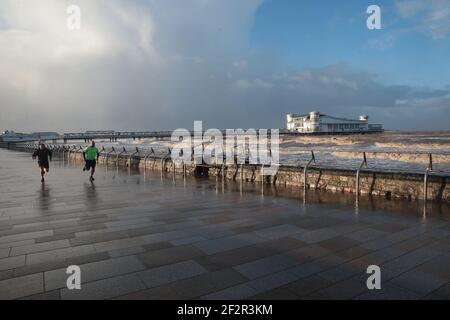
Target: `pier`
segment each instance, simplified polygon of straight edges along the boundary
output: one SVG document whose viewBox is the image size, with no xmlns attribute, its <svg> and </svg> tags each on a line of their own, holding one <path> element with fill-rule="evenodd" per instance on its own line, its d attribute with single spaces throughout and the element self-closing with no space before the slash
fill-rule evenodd
<svg viewBox="0 0 450 320">
<path fill-rule="evenodd" d="M 66 142 L 74 140 L 79 140 L 90 141 L 98 139 L 106 139 L 110 141 L 117 141 L 121 139 L 127 139 L 140 140 L 144 138 L 152 138 L 159 139 L 170 138 L 172 134 L 172 131 L 153 131 L 151 132 L 122 132 L 100 133 L 94 133 L 96 132 L 88 133 L 67 133 L 61 136 L 59 140 L 63 140 L 65 144 Z"/>
<path fill-rule="evenodd" d="M 135 140 L 148 139 L 167 139 L 172 137 L 173 131 L 128 131 L 120 132 L 113 131 L 109 132 L 93 132 L 65 133 L 54 138 L 50 139 L 42 139 L 38 135 L 34 136 L 21 137 L 19 141 L 14 140 L 11 144 L 22 143 L 31 143 L 41 141 L 46 142 L 50 141 L 54 143 L 61 141 L 65 144 L 71 141 L 82 141 L 86 142 L 94 140 L 108 140 L 111 142 L 116 142 L 120 140 L 131 139 Z M 284 129 L 279 129 L 279 136 L 323 136 L 330 135 L 337 136 L 341 135 L 364 134 L 375 134 L 383 131 L 374 130 L 365 132 L 355 131 L 329 132 L 295 132 Z M 220 130 L 224 136 L 227 130 Z M 8 143 L 8 141 L 3 141 L 3 143 Z M 268 131 L 270 135 L 271 130 Z"/>
</svg>

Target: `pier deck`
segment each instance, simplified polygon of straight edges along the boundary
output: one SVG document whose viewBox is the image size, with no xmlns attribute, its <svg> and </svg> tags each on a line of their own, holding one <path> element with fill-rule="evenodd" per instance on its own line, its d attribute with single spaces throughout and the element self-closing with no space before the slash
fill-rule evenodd
<svg viewBox="0 0 450 320">
<path fill-rule="evenodd" d="M 46 184 L 41 185 L 37 164 L 31 161 L 30 154 L 0 150 L 0 299 L 290 299 L 450 299 L 450 213 L 446 211 L 423 217 L 409 207 L 399 213 L 361 206 L 357 212 L 345 203 L 312 203 L 305 206 L 298 199 L 280 198 L 251 192 L 242 194 L 218 187 L 213 181 L 190 178 L 185 181 L 150 173 L 144 175 L 99 166 L 95 183 L 88 183 L 88 175 L 79 168 L 53 161 Z M 366 268 L 373 264 L 381 266 L 382 290 L 369 291 L 366 286 Z M 77 264 L 81 269 L 82 290 L 66 289 L 66 267 Z"/>
</svg>

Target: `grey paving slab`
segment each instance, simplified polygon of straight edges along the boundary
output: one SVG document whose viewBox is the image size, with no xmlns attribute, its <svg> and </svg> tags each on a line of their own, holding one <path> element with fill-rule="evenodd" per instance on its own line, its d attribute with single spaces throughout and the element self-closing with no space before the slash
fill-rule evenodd
<svg viewBox="0 0 450 320">
<path fill-rule="evenodd" d="M 247 299 L 257 294 L 257 291 L 251 287 L 247 284 L 242 284 L 235 286 L 213 293 L 201 297 L 201 299 L 206 300 L 234 300 Z"/>
<path fill-rule="evenodd" d="M 178 290 L 175 289 L 168 285 L 164 286 L 156 287 L 154 288 L 141 290 L 126 294 L 113 298 L 115 300 L 179 300 L 183 299 L 183 296 L 180 296 Z"/>
<path fill-rule="evenodd" d="M 313 260 L 314 263 L 319 265 L 325 269 L 329 269 L 341 265 L 345 263 L 345 259 L 342 258 L 336 254 L 330 254 Z"/>
<path fill-rule="evenodd" d="M 225 289 L 248 281 L 248 279 L 231 268 L 228 268 L 213 272 L 205 273 L 186 279 L 177 281 L 169 285 L 177 294 L 182 299 L 197 299 L 205 295 Z"/>
<path fill-rule="evenodd" d="M 333 252 L 336 252 L 341 251 L 359 246 L 362 243 L 358 241 L 347 237 L 345 236 L 338 236 L 323 241 L 317 242 L 320 246 Z"/>
<path fill-rule="evenodd" d="M 365 242 L 361 244 L 361 247 L 363 247 L 370 250 L 377 250 L 385 248 L 392 246 L 394 242 L 390 241 L 385 237 L 381 238 L 379 238 Z"/>
<path fill-rule="evenodd" d="M 8 257 L 10 253 L 11 249 L 12 248 L 2 248 L 4 249 L 0 249 L 0 259 Z"/>
<path fill-rule="evenodd" d="M 408 228 L 408 227 L 402 224 L 398 223 L 387 222 L 383 222 L 383 223 L 372 225 L 371 228 L 374 229 L 386 232 L 393 233 L 397 232 L 402 231 Z"/>
<path fill-rule="evenodd" d="M 87 283 L 93 281 L 139 271 L 146 269 L 144 265 L 134 256 L 128 256 L 119 258 L 106 260 L 85 264 L 79 265 L 81 272 L 81 279 L 82 283 Z M 45 283 L 46 290 L 52 290 L 66 287 L 66 283 L 68 275 L 66 273 L 66 267 L 61 269 L 48 271 L 44 273 Z"/>
<path fill-rule="evenodd" d="M 80 265 L 99 261 L 106 260 L 110 258 L 109 254 L 105 252 L 102 252 L 98 253 L 92 253 L 84 255 L 72 257 L 65 259 L 66 265 Z"/>
<path fill-rule="evenodd" d="M 304 229 L 302 229 L 294 225 L 283 224 L 285 225 L 281 225 L 262 229 L 260 229 L 253 232 L 259 237 L 269 240 L 276 239 L 288 236 L 299 234 L 308 231 Z"/>
<path fill-rule="evenodd" d="M 40 293 L 44 291 L 44 287 L 43 274 L 39 273 L 22 277 L 13 278 L 5 280 L 0 281 L 0 300 L 6 300 L 17 299 L 23 297 L 29 296 Z"/>
<path fill-rule="evenodd" d="M 93 244 L 101 242 L 107 242 L 115 240 L 124 239 L 129 238 L 129 233 L 126 231 L 120 230 L 122 231 L 112 231 L 111 229 L 101 228 L 100 229 L 90 230 L 88 234 L 85 234 L 88 232 L 78 232 L 74 233 L 75 237 L 70 238 L 70 242 L 72 246 L 82 245 L 89 244 Z M 60 236 L 66 237 L 70 233 L 66 233 Z"/>
<path fill-rule="evenodd" d="M 351 261 L 367 255 L 371 253 L 372 253 L 372 251 L 363 247 L 358 245 L 358 246 L 348 248 L 341 251 L 336 252 L 335 254 L 340 257 L 346 261 Z"/>
<path fill-rule="evenodd" d="M 346 279 L 348 280 L 338 282 L 338 283 L 332 285 L 318 291 L 321 296 L 327 299 L 340 300 L 351 299 L 368 291 L 365 281 L 358 281 L 354 279 Z"/>
<path fill-rule="evenodd" d="M 339 236 L 339 233 L 331 228 L 321 228 L 323 229 L 319 229 L 307 232 L 301 233 L 292 237 L 296 238 L 294 239 L 298 239 L 307 243 L 312 244 L 316 243 L 333 238 Z"/>
<path fill-rule="evenodd" d="M 60 300 L 61 296 L 60 295 L 60 290 L 55 290 L 51 291 L 37 294 L 33 294 L 33 295 L 22 298 L 19 299 L 22 300 Z"/>
<path fill-rule="evenodd" d="M 110 257 L 114 258 L 131 255 L 134 255 L 145 252 L 146 250 L 145 248 L 141 246 L 136 246 L 138 247 L 133 247 L 121 249 L 113 250 L 109 252 Z"/>
<path fill-rule="evenodd" d="M 199 236 L 193 236 L 191 237 L 183 238 L 170 241 L 171 244 L 175 246 L 190 244 L 202 241 L 206 241 L 207 240 L 205 237 Z"/>
<path fill-rule="evenodd" d="M 426 262 L 440 255 L 440 253 L 436 251 L 429 249 L 419 249 L 406 253 L 395 259 L 387 262 L 382 265 L 391 270 L 406 271 Z"/>
<path fill-rule="evenodd" d="M 83 246 L 78 246 L 51 250 L 43 252 L 28 254 L 26 261 L 27 264 L 34 264 L 46 262 L 54 260 L 59 260 L 94 253 L 96 252 L 94 245 L 85 245 Z"/>
<path fill-rule="evenodd" d="M 315 259 L 318 259 L 322 257 L 326 256 L 332 253 L 332 251 L 328 250 L 317 244 L 313 244 L 311 245 L 305 246 L 295 250 L 290 251 L 289 253 L 291 256 L 295 256 L 298 261 L 300 262 L 304 262 Z"/>
<path fill-rule="evenodd" d="M 95 243 L 93 246 L 94 246 L 96 252 L 100 252 L 109 251 L 127 248 L 145 245 L 145 241 L 140 237 L 134 237 L 132 238 L 127 238 L 102 242 Z"/>
<path fill-rule="evenodd" d="M 145 286 L 136 274 L 130 274 L 92 282 L 82 285 L 81 290 L 70 290 L 66 288 L 61 290 L 61 300 L 77 300 L 81 299 L 86 300 L 92 300 L 109 299 L 145 289 Z"/>
<path fill-rule="evenodd" d="M 257 292 L 257 294 L 272 290 L 273 289 L 278 288 L 289 283 L 295 282 L 298 278 L 292 273 L 285 271 L 280 272 L 271 274 L 251 281 L 246 283 Z"/>
<path fill-rule="evenodd" d="M 213 254 L 226 251 L 251 245 L 263 242 L 264 238 L 258 236 L 258 235 L 250 233 L 242 234 L 230 237 L 221 238 L 213 240 L 209 240 L 195 243 L 194 245 L 207 254 Z"/>
<path fill-rule="evenodd" d="M 260 244 L 256 245 L 248 246 L 240 248 L 211 255 L 203 256 L 194 259 L 206 268 L 211 271 L 216 271 L 225 268 L 227 268 L 254 261 L 259 259 L 277 254 L 278 251 Z"/>
<path fill-rule="evenodd" d="M 145 253 L 139 254 L 138 257 L 143 264 L 150 268 L 174 263 L 197 258 L 202 256 L 202 252 L 194 246 L 188 245 L 183 245 L 185 246 L 170 247 L 159 250 L 150 251 Z"/>
<path fill-rule="evenodd" d="M 247 299 L 250 300 L 265 300 L 269 301 L 278 300 L 298 300 L 299 298 L 296 294 L 289 290 L 284 287 L 279 287 L 281 288 L 275 288 L 275 289 L 263 292 L 264 293 L 257 294 Z"/>
<path fill-rule="evenodd" d="M 21 255 L 23 256 L 20 256 L 5 258 L 0 259 L 0 271 L 5 270 L 17 268 L 25 265 L 25 255 Z"/>
<path fill-rule="evenodd" d="M 324 270 L 324 267 L 320 265 L 316 264 L 312 262 L 307 262 L 287 269 L 286 272 L 288 272 L 294 275 L 297 279 L 301 279 L 318 273 Z"/>
<path fill-rule="evenodd" d="M 393 248 L 406 251 L 412 251 L 426 246 L 431 244 L 435 242 L 435 238 L 423 234 L 407 240 L 403 241 L 392 246 L 392 248 Z"/>
<path fill-rule="evenodd" d="M 429 274 L 434 275 L 443 279 L 448 279 L 450 282 L 450 268 L 448 268 L 448 264 L 450 263 L 450 254 L 444 254 L 436 257 L 422 264 L 413 270 L 424 272 Z"/>
<path fill-rule="evenodd" d="M 14 269 L 8 269 L 10 270 L 6 270 L 0 271 L 0 281 L 8 279 L 13 278 L 15 274 Z"/>
<path fill-rule="evenodd" d="M 424 272 L 412 270 L 413 271 L 406 272 L 397 277 L 393 278 L 390 282 L 398 286 L 420 294 L 422 296 L 429 294 L 438 289 L 447 283 L 448 283 L 449 279 L 445 279 L 438 276 L 434 275 Z"/>
<path fill-rule="evenodd" d="M 68 240 L 55 240 L 57 241 L 46 242 L 28 245 L 16 247 L 12 247 L 10 255 L 15 256 L 33 253 L 53 250 L 54 249 L 65 248 L 70 246 L 70 244 Z"/>
<path fill-rule="evenodd" d="M 334 284 L 330 281 L 316 275 L 312 275 L 312 276 L 295 281 L 286 285 L 286 288 L 290 290 L 299 297 L 303 297 L 313 293 L 314 292 L 327 287 L 328 287 Z"/>
<path fill-rule="evenodd" d="M 75 234 L 73 233 L 67 233 L 63 234 L 50 236 L 40 237 L 34 239 L 34 243 L 42 243 L 55 241 L 60 240 L 69 240 L 75 238 Z"/>
<path fill-rule="evenodd" d="M 150 269 L 138 273 L 139 276 L 148 288 L 154 287 L 180 280 L 192 277 L 200 274 L 208 272 L 207 270 L 196 262 L 191 260 L 186 261 L 164 266 Z"/>
<path fill-rule="evenodd" d="M 279 237 L 281 238 L 277 238 L 266 241 L 257 245 L 258 246 L 272 250 L 276 252 L 281 253 L 294 250 L 303 247 L 307 246 L 308 244 L 300 240 L 292 238 L 293 237 Z"/>
<path fill-rule="evenodd" d="M 366 271 L 366 268 L 361 268 L 359 269 L 347 264 L 342 264 L 321 272 L 317 274 L 323 278 L 332 282 L 339 282 L 339 281 L 351 278 L 358 274 L 360 274 Z"/>
<path fill-rule="evenodd" d="M 376 290 L 368 290 L 354 297 L 353 299 L 360 300 L 415 300 L 420 299 L 421 295 L 417 293 L 397 286 L 391 283 L 387 283 L 384 286 L 383 283 L 380 290 L 374 289 Z"/>
<path fill-rule="evenodd" d="M 233 268 L 245 276 L 250 279 L 254 279 L 260 277 L 270 274 L 278 272 L 298 264 L 298 261 L 294 258 L 286 254 L 278 254 L 247 263 L 236 266 Z"/>
<path fill-rule="evenodd" d="M 4 243 L 0 243 L 0 249 L 8 249 L 12 247 L 16 247 L 21 246 L 33 244 L 35 243 L 35 240 L 33 239 L 30 239 L 26 240 L 21 240 L 13 242 Z"/>
<path fill-rule="evenodd" d="M 355 261 L 359 261 L 364 264 L 369 265 L 371 264 L 380 265 L 396 259 L 404 255 L 405 255 L 406 252 L 402 250 L 397 249 L 390 247 L 372 252 L 355 259 Z"/>
<path fill-rule="evenodd" d="M 450 300 L 450 282 L 449 282 L 445 285 L 440 287 L 440 288 L 433 292 L 433 294 L 435 294 L 444 299 Z"/>
<path fill-rule="evenodd" d="M 28 240 L 40 237 L 53 235 L 53 231 L 51 230 L 43 230 L 45 231 L 30 232 L 26 233 L 22 233 L 6 236 L 0 236 L 0 244 L 6 244 L 23 240 Z"/>
<path fill-rule="evenodd" d="M 346 235 L 346 237 L 362 242 L 364 242 L 379 238 L 386 236 L 390 234 L 389 232 L 379 230 L 371 228 L 365 228 L 367 229 L 360 230 Z"/>
</svg>

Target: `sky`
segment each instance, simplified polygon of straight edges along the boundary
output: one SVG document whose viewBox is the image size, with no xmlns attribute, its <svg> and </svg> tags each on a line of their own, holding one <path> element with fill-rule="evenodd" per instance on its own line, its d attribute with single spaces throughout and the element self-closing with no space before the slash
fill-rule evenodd
<svg viewBox="0 0 450 320">
<path fill-rule="evenodd" d="M 194 120 L 203 120 L 203 128 L 276 128 L 285 127 L 285 113 L 305 113 L 315 110 L 331 115 L 355 118 L 361 114 L 368 114 L 371 123 L 382 123 L 386 128 L 396 130 L 450 130 L 450 0 L 349 0 L 343 1 L 309 0 L 1 0 L 0 5 L 0 130 L 76 132 L 88 130 L 172 130 L 178 128 L 192 129 Z M 370 15 L 366 11 L 369 5 L 379 5 L 381 12 L 381 30 L 368 30 L 366 21 Z M 70 30 L 67 26 L 67 7 L 74 4 L 80 8 L 80 30 Z"/>
</svg>

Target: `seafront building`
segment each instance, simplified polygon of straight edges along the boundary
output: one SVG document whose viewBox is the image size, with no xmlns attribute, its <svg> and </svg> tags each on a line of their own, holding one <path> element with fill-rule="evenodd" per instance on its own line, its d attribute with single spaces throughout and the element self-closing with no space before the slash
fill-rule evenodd
<svg viewBox="0 0 450 320">
<path fill-rule="evenodd" d="M 382 124 L 368 124 L 368 115 L 363 115 L 359 116 L 359 119 L 349 119 L 330 116 L 316 111 L 314 111 L 307 114 L 301 115 L 287 114 L 287 130 L 291 132 L 306 133 L 325 133 L 329 134 L 350 133 L 360 133 L 383 132 Z"/>
<path fill-rule="evenodd" d="M 56 140 L 60 138 L 59 134 L 55 132 L 44 132 L 24 133 L 20 133 L 12 131 L 6 130 L 0 136 L 0 142 L 18 143 L 23 142 L 43 141 L 52 140 Z"/>
</svg>

